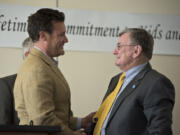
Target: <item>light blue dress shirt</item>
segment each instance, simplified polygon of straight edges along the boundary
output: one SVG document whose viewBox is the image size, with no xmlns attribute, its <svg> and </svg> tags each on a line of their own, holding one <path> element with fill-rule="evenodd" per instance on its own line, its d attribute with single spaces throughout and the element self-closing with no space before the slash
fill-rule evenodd
<svg viewBox="0 0 180 135">
<path fill-rule="evenodd" d="M 123 84 L 115 99 L 114 103 L 113 103 L 111 108 L 102 126 L 101 133 L 101 135 L 106 135 L 105 130 L 105 129 L 107 125 L 108 120 L 111 113 L 113 107 L 116 101 L 119 96 L 123 91 L 126 86 L 132 81 L 130 80 L 133 80 L 136 75 L 146 66 L 147 62 L 146 63 L 139 65 L 130 69 L 126 72 L 125 73 L 125 79 Z"/>
</svg>

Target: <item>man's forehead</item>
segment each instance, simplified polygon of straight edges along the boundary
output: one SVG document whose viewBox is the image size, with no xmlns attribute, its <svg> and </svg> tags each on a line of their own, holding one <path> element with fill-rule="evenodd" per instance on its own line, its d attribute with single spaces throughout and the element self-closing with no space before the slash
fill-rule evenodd
<svg viewBox="0 0 180 135">
<path fill-rule="evenodd" d="M 122 43 L 120 42 L 125 43 L 129 42 L 129 33 L 125 33 L 121 35 L 118 40 L 118 43 Z"/>
<path fill-rule="evenodd" d="M 53 27 L 54 31 L 58 31 L 65 32 L 66 30 L 66 28 L 64 22 L 57 22 L 53 24 Z"/>
</svg>

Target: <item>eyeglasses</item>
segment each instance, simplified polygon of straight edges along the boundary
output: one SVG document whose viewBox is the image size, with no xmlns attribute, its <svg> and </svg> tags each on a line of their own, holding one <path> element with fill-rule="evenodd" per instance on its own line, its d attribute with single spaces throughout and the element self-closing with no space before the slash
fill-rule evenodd
<svg viewBox="0 0 180 135">
<path fill-rule="evenodd" d="M 119 50 L 123 47 L 126 46 L 137 46 L 134 44 L 128 44 L 130 45 L 126 44 L 122 44 L 118 43 L 117 44 L 116 48 Z"/>
</svg>

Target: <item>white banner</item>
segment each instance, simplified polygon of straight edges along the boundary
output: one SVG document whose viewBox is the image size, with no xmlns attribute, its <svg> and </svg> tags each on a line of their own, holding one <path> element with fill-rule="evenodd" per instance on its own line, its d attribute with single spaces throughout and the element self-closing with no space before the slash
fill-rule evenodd
<svg viewBox="0 0 180 135">
<path fill-rule="evenodd" d="M 65 22 L 67 31 L 67 35 L 69 42 L 65 46 L 66 50 L 91 51 L 101 51 L 106 52 L 113 51 L 116 45 L 118 38 L 118 34 L 127 27 L 139 27 L 143 28 L 147 30 L 152 34 L 155 41 L 154 53 L 159 54 L 180 55 L 180 16 L 170 15 L 166 15 L 142 14 L 132 14 L 116 12 L 106 12 L 81 10 L 65 9 L 57 9 L 64 12 L 66 16 L 66 20 Z M 27 31 L 27 17 L 34 12 L 40 8 L 40 7 L 4 5 L 0 5 L 0 47 L 21 47 L 22 41 L 28 36 Z"/>
</svg>

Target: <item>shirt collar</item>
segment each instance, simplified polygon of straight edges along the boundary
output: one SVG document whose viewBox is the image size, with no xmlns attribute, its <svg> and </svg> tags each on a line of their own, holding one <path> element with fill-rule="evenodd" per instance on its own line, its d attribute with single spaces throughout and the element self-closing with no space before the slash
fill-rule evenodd
<svg viewBox="0 0 180 135">
<path fill-rule="evenodd" d="M 36 46 L 33 47 L 38 50 L 48 57 L 58 68 L 58 61 L 57 61 L 53 58 L 49 57 L 45 52 L 38 47 Z"/>
<path fill-rule="evenodd" d="M 130 76 L 134 76 L 138 74 L 147 64 L 148 62 L 147 61 L 146 63 L 136 66 L 130 69 L 126 72 L 125 73 L 126 78 L 129 78 Z"/>
</svg>

